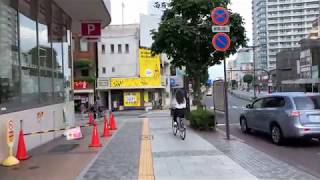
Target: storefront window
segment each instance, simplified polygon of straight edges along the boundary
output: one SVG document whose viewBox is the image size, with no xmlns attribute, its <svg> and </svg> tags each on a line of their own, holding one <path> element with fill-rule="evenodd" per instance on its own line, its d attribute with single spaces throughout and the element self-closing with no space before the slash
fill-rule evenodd
<svg viewBox="0 0 320 180">
<path fill-rule="evenodd" d="M 17 106 L 20 102 L 20 74 L 19 65 L 18 42 L 18 32 L 17 15 L 17 11 L 12 6 L 12 2 L 9 0 L 1 0 L 0 3 L 0 63 L 1 61 L 0 70 L 0 106 L 1 108 L 0 113 L 12 107 Z"/>
<path fill-rule="evenodd" d="M 64 97 L 64 84 L 63 65 L 63 45 L 62 47 L 63 38 L 67 33 L 61 22 L 63 21 L 63 15 L 61 10 L 55 5 L 53 5 L 53 15 L 52 36 L 52 40 L 53 54 L 54 74 L 54 97 L 56 102 L 60 102 L 63 101 Z"/>
<path fill-rule="evenodd" d="M 53 102 L 53 69 L 52 56 L 53 50 L 52 52 L 51 42 L 49 34 L 50 32 L 47 24 L 50 24 L 50 18 L 51 20 L 50 13 L 51 15 L 50 3 L 46 0 L 42 0 L 44 1 L 40 1 L 39 12 L 38 16 L 39 22 L 38 26 L 39 40 L 39 59 L 40 67 L 39 65 L 40 71 L 40 99 L 42 104 L 48 104 Z"/>
<path fill-rule="evenodd" d="M 71 78 L 71 72 L 72 64 L 70 54 L 71 56 L 71 34 L 70 30 L 67 30 L 67 33 L 65 37 L 64 38 L 63 49 L 64 57 L 63 55 L 64 71 L 64 76 L 65 94 L 65 101 L 69 101 L 70 100 L 70 96 L 71 86 L 72 79 Z"/>
<path fill-rule="evenodd" d="M 19 12 L 20 44 L 20 55 L 22 75 L 21 77 L 22 95 L 22 101 L 23 105 L 38 104 L 39 102 L 39 81 L 38 74 L 39 76 L 38 65 L 38 59 L 37 36 L 37 32 L 36 27 L 37 29 L 36 21 L 31 18 L 26 16 Z M 25 9 L 31 11 L 31 6 L 30 2 L 20 1 Z"/>
<path fill-rule="evenodd" d="M 31 0 L 1 0 L 0 3 L 0 94 L 0 114 L 18 110 L 31 108 L 50 104 L 63 102 L 65 98 L 70 99 L 72 63 L 71 58 L 71 34 L 70 30 L 71 20 L 53 1 L 49 0 L 29 1 Z"/>
</svg>

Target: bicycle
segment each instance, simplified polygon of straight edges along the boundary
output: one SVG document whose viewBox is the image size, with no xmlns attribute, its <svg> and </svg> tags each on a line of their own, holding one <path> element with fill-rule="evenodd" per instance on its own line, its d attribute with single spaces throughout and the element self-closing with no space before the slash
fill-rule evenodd
<svg viewBox="0 0 320 180">
<path fill-rule="evenodd" d="M 172 128 L 174 136 L 176 136 L 178 131 L 179 131 L 180 138 L 183 140 L 185 140 L 186 136 L 186 128 L 184 124 L 185 119 L 180 117 L 177 117 L 177 125 L 174 121 L 173 119 L 172 122 Z"/>
</svg>

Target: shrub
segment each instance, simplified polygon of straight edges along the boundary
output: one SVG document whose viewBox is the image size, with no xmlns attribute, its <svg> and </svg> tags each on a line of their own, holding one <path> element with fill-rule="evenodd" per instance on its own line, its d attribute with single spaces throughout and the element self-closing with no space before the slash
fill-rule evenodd
<svg viewBox="0 0 320 180">
<path fill-rule="evenodd" d="M 210 128 L 215 128 L 215 117 L 214 113 L 206 110 L 201 109 L 197 109 L 197 110 L 192 111 L 188 113 L 186 117 L 190 122 L 191 127 L 196 128 L 194 129 L 207 130 Z"/>
</svg>

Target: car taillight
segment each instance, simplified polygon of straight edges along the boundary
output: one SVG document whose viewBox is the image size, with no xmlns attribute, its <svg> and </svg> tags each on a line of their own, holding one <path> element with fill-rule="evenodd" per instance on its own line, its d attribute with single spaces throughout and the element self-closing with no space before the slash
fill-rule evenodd
<svg viewBox="0 0 320 180">
<path fill-rule="evenodd" d="M 300 115 L 301 115 L 299 111 L 293 111 L 290 113 L 290 117 L 300 117 Z"/>
</svg>

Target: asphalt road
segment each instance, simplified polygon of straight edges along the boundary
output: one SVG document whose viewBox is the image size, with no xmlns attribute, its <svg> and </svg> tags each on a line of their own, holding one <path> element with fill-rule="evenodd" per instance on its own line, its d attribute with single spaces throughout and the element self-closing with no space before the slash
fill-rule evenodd
<svg viewBox="0 0 320 180">
<path fill-rule="evenodd" d="M 283 161 L 302 170 L 320 178 L 320 142 L 316 141 L 307 142 L 302 140 L 288 140 L 285 145 L 279 146 L 272 144 L 271 140 L 269 135 L 257 132 L 250 134 L 243 134 L 240 129 L 239 121 L 239 117 L 243 107 L 250 102 L 242 100 L 230 95 L 229 98 L 229 111 L 230 131 L 233 136 L 240 139 L 245 143 L 259 150 L 264 152 L 273 157 Z M 218 125 L 218 129 L 225 131 L 225 125 L 224 115 L 220 113 L 217 113 Z M 204 97 L 204 101 L 208 102 L 213 101 L 212 97 Z"/>
</svg>

